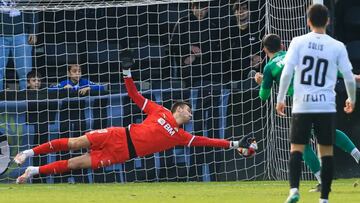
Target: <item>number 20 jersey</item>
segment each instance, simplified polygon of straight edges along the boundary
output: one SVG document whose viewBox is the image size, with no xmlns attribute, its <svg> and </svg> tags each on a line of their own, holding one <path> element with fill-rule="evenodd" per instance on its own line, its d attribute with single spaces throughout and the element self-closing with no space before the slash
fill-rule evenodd
<svg viewBox="0 0 360 203">
<path fill-rule="evenodd" d="M 347 52 L 344 44 L 325 34 L 320 34 L 312 32 L 292 39 L 288 51 L 284 60 L 287 68 L 294 68 L 294 92 L 292 113 L 332 112 L 336 112 L 335 98 L 336 94 L 334 89 L 336 84 L 338 70 L 342 73 L 347 72 L 352 70 L 352 66 L 349 60 Z"/>
</svg>

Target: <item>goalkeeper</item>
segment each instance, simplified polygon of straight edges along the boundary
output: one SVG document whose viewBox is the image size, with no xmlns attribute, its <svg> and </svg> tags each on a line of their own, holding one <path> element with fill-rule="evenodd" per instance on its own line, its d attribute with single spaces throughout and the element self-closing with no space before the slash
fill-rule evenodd
<svg viewBox="0 0 360 203">
<path fill-rule="evenodd" d="M 175 146 L 199 146 L 229 148 L 236 149 L 240 152 L 247 151 L 245 152 L 253 151 L 254 153 L 255 148 L 249 147 L 255 139 L 249 135 L 245 136 L 239 141 L 230 141 L 223 139 L 213 139 L 201 136 L 194 136 L 182 129 L 181 126 L 189 122 L 192 116 L 191 105 L 185 102 L 177 102 L 173 104 L 171 111 L 145 98 L 138 92 L 131 76 L 130 67 L 134 65 L 131 52 L 123 51 L 121 56 L 125 85 L 129 96 L 148 116 L 141 124 L 132 124 L 127 127 L 113 127 L 91 131 L 80 137 L 56 139 L 20 153 L 14 158 L 14 162 L 21 165 L 27 158 L 38 155 L 61 151 L 78 150 L 84 148 L 90 149 L 88 153 L 66 160 L 61 160 L 39 167 L 29 166 L 22 175 L 17 178 L 16 183 L 26 183 L 28 179 L 35 175 L 40 174 L 48 175 L 53 174 L 61 174 L 72 170 L 88 168 L 96 169 L 118 163 L 123 163 L 128 160 L 139 156 L 139 157 L 166 150 Z"/>
<path fill-rule="evenodd" d="M 283 60 L 285 57 L 286 52 L 282 51 L 282 47 L 281 40 L 279 36 L 275 34 L 268 34 L 263 40 L 264 51 L 270 59 L 264 68 L 263 74 L 259 73 L 255 74 L 255 80 L 260 86 L 259 98 L 264 101 L 268 99 L 271 93 L 271 90 L 274 80 L 279 86 L 280 78 L 284 65 Z M 320 178 L 320 164 L 319 160 L 309 144 L 306 145 L 304 150 L 303 157 L 305 163 L 310 169 L 315 176 L 319 183 L 315 188 L 309 191 L 320 192 L 321 183 Z M 339 130 L 336 130 L 335 141 L 335 145 L 345 152 L 350 154 L 354 158 L 357 163 L 359 163 L 360 157 L 360 153 L 353 143 L 345 133 Z M 291 84 L 288 90 L 288 95 L 291 96 L 293 95 L 293 87 Z"/>
</svg>

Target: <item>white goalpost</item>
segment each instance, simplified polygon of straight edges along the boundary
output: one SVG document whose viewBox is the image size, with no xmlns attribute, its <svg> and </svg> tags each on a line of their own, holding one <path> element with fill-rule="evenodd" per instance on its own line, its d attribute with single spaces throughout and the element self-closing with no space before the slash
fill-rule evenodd
<svg viewBox="0 0 360 203">
<path fill-rule="evenodd" d="M 15 0 L 10 8 L 3 5 L 0 15 L 9 15 L 9 9 L 31 17 L 22 17 L 23 25 L 28 36 L 28 29 L 32 29 L 37 38 L 36 44 L 32 46 L 31 68 L 41 79 L 42 84 L 39 90 L 22 90 L 19 85 L 18 58 L 15 54 L 10 54 L 3 83 L 6 91 L 0 92 L 0 121 L 1 143 L 5 143 L 0 154 L 0 182 L 12 182 L 30 165 L 43 165 L 51 162 L 76 156 L 87 151 L 64 152 L 31 158 L 21 168 L 8 161 L 21 151 L 53 139 L 79 136 L 91 130 L 100 129 L 112 126 L 124 126 L 142 121 L 146 116 L 128 97 L 120 74 L 119 61 L 119 51 L 129 48 L 135 54 L 136 67 L 132 74 L 139 90 L 144 96 L 168 108 L 177 100 L 189 101 L 193 107 L 193 121 L 183 127 L 190 133 L 215 138 L 234 140 L 251 133 L 256 137 L 259 147 L 256 157 L 243 158 L 233 150 L 229 150 L 199 147 L 178 147 L 152 155 L 133 159 L 123 164 L 117 164 L 103 169 L 75 171 L 68 174 L 46 177 L 34 177 L 32 183 L 93 182 L 137 182 L 160 181 L 224 181 L 272 179 L 279 180 L 287 179 L 288 142 L 289 118 L 280 118 L 273 112 L 275 91 L 269 102 L 261 102 L 258 96 L 259 87 L 253 80 L 254 72 L 259 71 L 263 68 L 252 56 L 264 57 L 261 48 L 261 40 L 265 33 L 276 33 L 280 35 L 287 46 L 292 38 L 307 32 L 305 17 L 306 9 L 312 1 L 295 0 L 291 1 L 263 0 L 253 0 L 245 1 L 249 11 L 248 28 L 243 29 L 235 15 L 233 4 L 225 3 L 230 1 L 209 1 L 207 12 L 208 21 L 196 25 L 200 31 L 191 29 L 184 31 L 188 21 L 182 22 L 192 11 L 190 0 L 164 1 L 148 0 L 130 1 L 102 0 L 37 1 Z M 72 64 L 80 64 L 83 78 L 91 81 L 102 87 L 84 95 L 80 94 L 77 89 L 72 90 L 57 89 L 56 85 L 69 78 L 68 68 Z M 185 60 L 186 51 L 196 42 L 205 55 L 196 59 L 189 65 Z M 176 25 L 181 22 L 179 39 L 175 40 Z M 4 21 L 0 25 L 4 30 L 14 25 Z M 305 170 L 303 178 L 313 178 L 309 172 Z M 202 65 L 196 65 L 196 60 L 201 60 Z M 198 41 L 191 41 L 197 37 Z"/>
</svg>

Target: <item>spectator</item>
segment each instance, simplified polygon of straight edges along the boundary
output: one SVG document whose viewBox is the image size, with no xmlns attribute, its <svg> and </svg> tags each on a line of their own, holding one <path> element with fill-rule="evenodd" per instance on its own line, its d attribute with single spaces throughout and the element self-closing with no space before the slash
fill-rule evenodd
<svg viewBox="0 0 360 203">
<path fill-rule="evenodd" d="M 203 87 L 197 92 L 196 103 L 196 107 L 194 110 L 194 130 L 195 134 L 204 134 L 212 138 L 219 138 L 219 103 L 219 93 L 223 83 L 223 75 L 220 44 L 221 40 L 219 18 L 211 19 L 209 15 L 209 5 L 213 5 L 208 1 L 197 1 L 191 3 L 191 11 L 188 16 L 179 19 L 175 26 L 170 44 L 170 49 L 172 57 L 176 60 L 178 67 L 180 67 L 180 74 L 181 80 L 185 82 L 186 87 Z M 201 171 L 200 166 L 206 162 L 210 164 L 214 163 L 214 158 L 222 156 L 216 150 L 210 149 L 198 148 L 194 151 L 197 155 L 194 159 L 196 166 L 189 171 Z M 192 181 L 201 179 L 202 171 L 197 174 L 190 174 Z M 215 174 L 217 166 L 211 166 L 210 173 Z M 202 154 L 207 154 L 207 156 L 202 156 Z"/>
<path fill-rule="evenodd" d="M 191 11 L 189 15 L 179 19 L 173 30 L 172 37 L 170 44 L 170 49 L 172 57 L 176 60 L 177 66 L 181 68 L 180 75 L 181 78 L 185 83 L 187 87 L 203 86 L 212 82 L 219 83 L 221 82 L 221 65 L 220 42 L 219 44 L 220 36 L 219 24 L 217 24 L 208 17 L 208 10 L 209 2 L 205 1 L 197 2 L 191 2 Z"/>
<path fill-rule="evenodd" d="M 78 137 L 83 134 L 86 130 L 85 111 L 85 100 L 78 99 L 80 100 L 66 100 L 62 101 L 60 113 L 60 138 L 65 138 Z M 62 81 L 58 84 L 54 86 L 50 87 L 50 90 L 58 90 L 67 89 L 73 92 L 77 92 L 81 95 L 85 95 L 92 91 L 99 91 L 104 90 L 104 86 L 97 84 L 86 79 L 82 78 L 82 73 L 80 65 L 76 64 L 71 64 L 68 68 L 68 79 Z M 75 182 L 88 182 L 87 173 L 79 171 L 77 171 L 72 174 L 75 174 Z M 75 151 L 71 154 L 66 154 L 60 153 L 57 159 L 62 160 L 68 159 L 74 155 L 81 154 L 81 151 Z M 55 182 L 67 182 L 68 177 L 63 176 L 60 178 L 55 178 Z"/>
<path fill-rule="evenodd" d="M 49 141 L 49 113 L 48 108 L 49 102 L 33 101 L 29 101 L 27 110 L 28 114 L 27 121 L 29 124 L 34 126 L 33 145 L 37 145 L 45 143 Z M 35 70 L 31 70 L 27 75 L 27 89 L 30 91 L 37 91 L 41 89 L 41 83 L 42 85 L 41 79 L 42 77 L 40 73 Z M 33 163 L 41 165 L 47 164 L 47 156 L 33 156 Z M 32 183 L 46 183 L 46 179 L 43 175 L 41 178 L 35 176 Z"/>
<path fill-rule="evenodd" d="M 68 79 L 61 82 L 57 85 L 50 88 L 51 89 L 70 89 L 74 91 L 78 91 L 80 95 L 84 95 L 88 93 L 92 90 L 93 91 L 102 91 L 106 90 L 104 85 L 100 85 L 83 78 L 81 78 L 82 71 L 80 65 L 76 64 L 73 64 L 69 66 L 68 71 Z M 108 102 L 108 98 L 103 98 L 99 99 L 95 99 L 94 101 L 93 108 L 93 114 L 94 120 L 93 125 L 93 129 L 101 129 L 107 126 L 105 117 L 106 118 L 107 117 L 106 108 Z"/>
<path fill-rule="evenodd" d="M 77 64 L 70 64 L 68 68 L 68 79 L 62 81 L 57 85 L 50 87 L 50 90 L 69 89 L 74 91 L 78 91 L 80 95 L 84 95 L 88 93 L 89 93 L 90 90 L 95 90 L 100 91 L 105 89 L 104 85 L 100 85 L 83 78 L 81 78 L 82 74 L 81 66 Z"/>
<path fill-rule="evenodd" d="M 31 54 L 32 50 L 31 44 L 32 45 L 36 44 L 37 39 L 35 35 L 35 24 L 37 21 L 37 15 L 33 12 L 29 12 L 21 11 L 15 8 L 15 2 L 4 0 L 0 2 L 1 5 L 0 10 L 0 92 L 4 89 L 5 68 L 8 62 L 10 53 L 11 53 L 14 59 L 14 64 L 18 75 L 19 81 L 19 86 L 20 90 L 26 90 L 26 79 L 27 73 L 31 71 L 32 65 L 32 58 Z"/>
<path fill-rule="evenodd" d="M 42 83 L 41 81 L 42 75 L 38 72 L 34 70 L 30 71 L 27 75 L 27 89 L 30 90 L 39 90 L 41 87 Z"/>
<path fill-rule="evenodd" d="M 233 14 L 232 18 L 229 23 L 223 23 L 226 24 L 230 23 L 229 28 L 225 30 L 230 33 L 224 35 L 228 38 L 224 44 L 224 60 L 228 62 L 224 64 L 224 69 L 228 69 L 231 70 L 231 80 L 234 81 L 246 80 L 247 78 L 251 77 L 251 70 L 260 70 L 261 61 L 262 59 L 260 55 L 261 49 L 261 40 L 265 30 L 261 25 L 260 27 L 261 21 L 258 19 L 252 19 L 251 17 L 250 4 L 248 0 L 238 0 L 233 4 L 232 8 Z"/>
</svg>

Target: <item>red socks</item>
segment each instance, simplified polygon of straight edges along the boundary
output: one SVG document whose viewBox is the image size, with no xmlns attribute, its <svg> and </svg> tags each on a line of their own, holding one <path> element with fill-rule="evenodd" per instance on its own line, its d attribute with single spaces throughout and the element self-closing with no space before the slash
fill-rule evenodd
<svg viewBox="0 0 360 203">
<path fill-rule="evenodd" d="M 34 155 L 35 155 L 53 153 L 51 152 L 66 151 L 68 150 L 68 142 L 69 138 L 62 138 L 60 139 L 56 139 L 40 145 L 34 148 L 33 147 Z"/>
<path fill-rule="evenodd" d="M 48 175 L 55 174 L 61 174 L 70 171 L 70 169 L 68 167 L 68 160 L 60 160 L 62 161 L 58 161 L 42 166 L 39 167 L 39 173 L 42 174 Z"/>
</svg>

